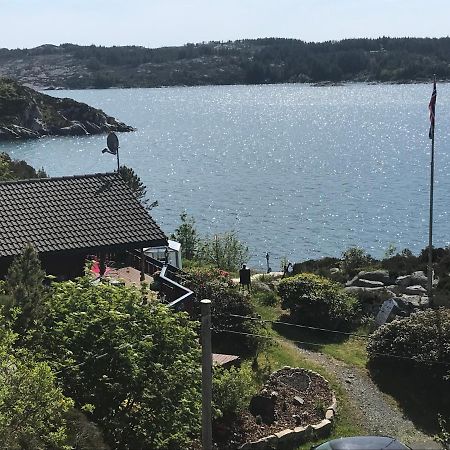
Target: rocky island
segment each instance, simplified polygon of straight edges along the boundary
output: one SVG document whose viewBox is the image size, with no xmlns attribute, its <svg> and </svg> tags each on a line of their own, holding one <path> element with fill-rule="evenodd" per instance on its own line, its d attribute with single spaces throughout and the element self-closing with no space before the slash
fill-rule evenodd
<svg viewBox="0 0 450 450">
<path fill-rule="evenodd" d="M 48 135 L 65 136 L 96 134 L 112 131 L 126 132 L 133 131 L 132 127 L 118 121 L 100 110 L 68 98 L 57 98 L 46 95 L 24 86 L 10 79 L 0 78 L 0 141 L 7 140 L 37 138 Z"/>
</svg>

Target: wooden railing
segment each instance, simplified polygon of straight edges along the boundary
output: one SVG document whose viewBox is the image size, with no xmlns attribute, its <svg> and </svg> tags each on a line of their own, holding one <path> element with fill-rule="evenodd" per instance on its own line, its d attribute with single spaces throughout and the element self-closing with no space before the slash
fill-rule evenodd
<svg viewBox="0 0 450 450">
<path fill-rule="evenodd" d="M 159 280 L 161 284 L 161 292 L 163 293 L 168 306 L 178 311 L 189 311 L 192 309 L 194 293 L 190 290 L 180 284 L 182 279 L 183 272 L 176 267 L 170 264 L 166 264 L 156 259 L 144 254 L 143 267 L 141 260 L 141 252 L 137 251 L 128 252 L 129 264 L 133 267 L 138 270 L 144 269 L 144 274 L 153 275 L 159 271 Z"/>
</svg>

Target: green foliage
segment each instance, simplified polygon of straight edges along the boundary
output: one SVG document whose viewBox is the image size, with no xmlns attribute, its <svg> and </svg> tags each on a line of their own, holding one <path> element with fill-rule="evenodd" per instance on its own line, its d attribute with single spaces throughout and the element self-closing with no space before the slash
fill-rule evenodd
<svg viewBox="0 0 450 450">
<path fill-rule="evenodd" d="M 16 67 L 18 59 L 24 61 L 21 76 L 30 77 L 34 68 L 46 58 L 53 62 L 55 55 L 72 69 L 73 76 L 55 74 L 49 83 L 70 88 L 105 87 L 158 87 L 162 85 L 184 85 L 307 82 L 315 82 L 347 80 L 362 81 L 391 81 L 430 80 L 435 72 L 447 80 L 450 76 L 450 38 L 431 39 L 427 38 L 394 38 L 382 37 L 375 39 L 349 39 L 316 43 L 293 39 L 271 38 L 238 40 L 225 42 L 189 43 L 183 46 L 152 49 L 136 46 L 81 46 L 69 44 L 31 49 L 0 49 L 0 63 L 5 62 L 6 67 Z M 11 69 L 11 75 L 19 76 L 18 72 Z M 79 77 L 82 66 L 85 76 Z M 6 95 L 11 95 L 10 91 L 6 90 Z"/>
<path fill-rule="evenodd" d="M 209 263 L 220 269 L 231 271 L 235 271 L 239 269 L 243 263 L 247 261 L 249 256 L 248 247 L 240 241 L 234 231 L 231 231 L 220 234 L 216 234 L 213 236 L 205 239 L 201 242 L 197 257 L 200 260 L 208 264 Z"/>
<path fill-rule="evenodd" d="M 253 294 L 253 298 L 259 303 L 265 306 L 275 306 L 279 303 L 279 299 L 276 293 L 272 291 L 260 291 L 262 292 L 257 292 Z"/>
<path fill-rule="evenodd" d="M 365 250 L 359 247 L 350 247 L 342 253 L 342 260 L 341 264 L 342 268 L 348 275 L 352 276 L 360 269 L 368 265 L 373 261 L 371 257 L 365 251 Z"/>
<path fill-rule="evenodd" d="M 423 266 L 421 266 L 418 258 L 412 254 L 412 252 L 408 249 L 404 249 L 399 255 L 399 253 L 384 258 L 381 262 L 381 267 L 386 270 L 388 270 L 391 276 L 399 276 L 409 274 L 415 271 L 423 269 Z"/>
<path fill-rule="evenodd" d="M 423 361 L 445 363 L 450 364 L 450 310 L 440 309 L 438 310 L 429 310 L 418 312 L 405 319 L 396 320 L 379 328 L 372 334 L 367 348 L 370 360 L 375 360 L 383 357 L 380 355 L 394 355 L 401 358 L 410 358 L 419 363 Z"/>
<path fill-rule="evenodd" d="M 180 215 L 181 223 L 176 229 L 175 232 L 171 235 L 171 239 L 175 240 L 181 244 L 182 257 L 192 261 L 196 255 L 197 249 L 199 242 L 199 237 L 195 225 L 195 220 L 192 216 L 188 216 L 185 211 Z"/>
<path fill-rule="evenodd" d="M 16 336 L 6 329 L 3 323 L 0 332 L 0 437 L 1 447 L 10 450 L 29 450 L 68 449 L 67 442 L 66 425 L 64 416 L 72 404 L 71 400 L 65 397 L 59 388 L 55 386 L 55 380 L 49 366 L 42 362 L 35 362 L 32 354 L 24 350 L 17 351 L 12 347 Z"/>
<path fill-rule="evenodd" d="M 43 284 L 45 273 L 41 268 L 40 260 L 33 246 L 29 244 L 24 249 L 23 253 L 15 258 L 8 271 L 5 289 L 11 301 L 8 307 L 10 316 L 15 315 L 15 329 L 22 335 L 31 328 L 35 328 L 42 316 L 42 305 L 45 295 L 45 290 Z"/>
<path fill-rule="evenodd" d="M 43 168 L 37 171 L 32 167 L 22 160 L 13 160 L 8 154 L 4 153 L 0 153 L 0 181 L 6 181 L 22 179 L 35 178 L 43 178 L 47 176 Z"/>
<path fill-rule="evenodd" d="M 430 433 L 435 433 L 439 431 L 438 416 L 450 417 L 450 405 L 446 393 L 450 392 L 450 313 L 449 309 L 441 309 L 421 311 L 413 314 L 409 317 L 386 324 L 376 330 L 371 336 L 367 347 L 369 359 L 368 365 L 372 377 L 382 390 L 394 397 L 402 408 L 417 425 Z"/>
<path fill-rule="evenodd" d="M 296 323 L 308 325 L 342 330 L 350 328 L 354 322 L 358 308 L 358 302 L 354 297 L 345 292 L 339 284 L 320 276 L 313 274 L 300 274 L 293 277 L 281 280 L 279 287 L 279 294 L 282 300 L 282 308 L 290 310 L 291 319 Z"/>
<path fill-rule="evenodd" d="M 213 375 L 213 402 L 215 407 L 219 410 L 220 414 L 226 417 L 231 417 L 248 408 L 251 397 L 255 394 L 256 388 L 251 369 L 247 365 L 240 368 L 231 367 L 230 369 L 226 369 L 215 367 Z"/>
<path fill-rule="evenodd" d="M 147 191 L 146 187 L 139 177 L 132 168 L 122 165 L 119 169 L 119 173 L 123 179 L 129 187 L 134 193 L 143 206 L 150 210 L 154 207 L 158 206 L 158 202 L 156 201 L 149 205 L 149 200 L 147 197 Z"/>
<path fill-rule="evenodd" d="M 46 304 L 47 309 L 40 347 L 41 352 L 55 370 L 59 371 L 66 393 L 74 399 L 76 407 L 84 409 L 88 417 L 100 426 L 111 448 L 123 450 L 186 448 L 192 437 L 198 433 L 200 424 L 200 393 L 199 346 L 196 330 L 198 326 L 183 313 L 174 313 L 160 303 L 143 306 L 139 290 L 105 285 L 93 286 L 88 278 L 77 281 L 55 284 L 53 294 Z"/>
<path fill-rule="evenodd" d="M 212 337 L 213 351 L 220 353 L 240 354 L 244 355 L 255 354 L 262 350 L 267 344 L 267 339 L 248 335 L 236 334 L 234 333 L 266 334 L 266 330 L 259 322 L 235 317 L 231 315 L 248 316 L 255 317 L 255 310 L 248 296 L 244 295 L 236 285 L 232 283 L 228 275 L 221 270 L 198 269 L 189 271 L 184 284 L 195 293 L 195 303 L 196 313 L 200 314 L 200 300 L 205 299 L 211 299 L 211 308 L 213 333 Z"/>
</svg>

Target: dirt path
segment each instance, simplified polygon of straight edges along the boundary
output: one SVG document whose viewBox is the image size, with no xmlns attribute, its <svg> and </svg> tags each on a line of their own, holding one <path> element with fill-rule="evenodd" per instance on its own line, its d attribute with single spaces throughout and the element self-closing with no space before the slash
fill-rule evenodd
<svg viewBox="0 0 450 450">
<path fill-rule="evenodd" d="M 370 378 L 365 370 L 353 367 L 322 353 L 317 353 L 302 349 L 287 341 L 282 340 L 300 352 L 302 356 L 322 366 L 327 370 L 334 374 L 347 393 L 352 406 L 359 411 L 363 424 L 369 434 L 381 434 L 395 437 L 416 450 L 429 450 L 441 448 L 433 439 L 417 429 L 411 421 L 404 417 L 400 409 L 395 405 L 394 401 L 381 392 Z"/>
</svg>

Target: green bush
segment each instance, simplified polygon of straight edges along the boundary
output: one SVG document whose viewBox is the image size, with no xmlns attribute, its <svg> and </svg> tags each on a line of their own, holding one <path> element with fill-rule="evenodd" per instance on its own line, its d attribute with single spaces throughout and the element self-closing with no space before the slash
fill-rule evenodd
<svg viewBox="0 0 450 450">
<path fill-rule="evenodd" d="M 14 348 L 17 335 L 11 332 L 1 317 L 0 322 L 0 436 L 1 448 L 14 450 L 25 449 L 43 450 L 67 448 L 67 430 L 65 416 L 72 404 L 72 400 L 64 396 L 61 388 L 57 386 L 54 374 L 46 363 L 36 361 L 34 354 L 23 349 Z"/>
<path fill-rule="evenodd" d="M 216 269 L 198 269 L 188 272 L 185 285 L 195 293 L 194 306 L 194 314 L 200 317 L 200 300 L 205 299 L 211 300 L 212 327 L 213 331 L 212 337 L 213 351 L 220 353 L 228 353 L 242 355 L 255 355 L 268 343 L 267 339 L 246 334 L 265 334 L 266 330 L 259 322 L 231 316 L 235 315 L 256 317 L 256 312 L 248 296 L 244 295 L 232 281 L 227 273 Z"/>
<path fill-rule="evenodd" d="M 438 310 L 430 310 L 418 312 L 404 319 L 394 321 L 379 328 L 371 335 L 368 345 L 369 367 L 372 379 L 378 384 L 383 391 L 394 397 L 409 418 L 419 427 L 431 434 L 437 433 L 439 429 L 438 416 L 450 417 L 450 403 L 447 396 L 450 391 L 450 311 L 442 308 Z"/>
<path fill-rule="evenodd" d="M 140 291 L 134 288 L 116 287 L 101 284 L 94 286 L 88 278 L 74 282 L 54 283 L 53 294 L 46 302 L 46 314 L 43 323 L 39 350 L 50 366 L 57 372 L 66 394 L 73 398 L 76 408 L 84 410 L 88 418 L 100 426 L 111 449 L 128 450 L 187 448 L 190 444 L 191 438 L 199 432 L 201 411 L 200 378 L 200 347 L 198 341 L 198 324 L 190 320 L 186 313 L 175 313 L 163 305 L 155 303 L 143 307 Z"/>
<path fill-rule="evenodd" d="M 282 280 L 279 285 L 279 294 L 282 300 L 282 308 L 290 310 L 291 321 L 300 324 L 330 328 L 335 329 L 347 329 L 351 327 L 356 319 L 356 314 L 358 310 L 358 303 L 355 297 L 345 292 L 340 285 L 326 278 L 313 274 L 300 274 L 293 277 Z"/>
<path fill-rule="evenodd" d="M 248 260 L 249 254 L 248 247 L 242 242 L 238 238 L 234 231 L 230 231 L 222 234 L 217 234 L 211 237 L 208 237 L 200 241 L 196 257 L 201 261 L 207 264 L 211 264 L 217 268 L 229 271 L 236 271 Z"/>
<path fill-rule="evenodd" d="M 271 291 L 270 292 L 266 291 L 261 291 L 263 292 L 257 292 L 253 294 L 253 298 L 259 303 L 265 306 L 274 306 L 278 304 L 279 300 L 279 299 L 275 292 Z"/>
<path fill-rule="evenodd" d="M 442 308 L 438 310 L 431 310 L 421 311 L 413 314 L 409 317 L 404 319 L 394 321 L 379 328 L 371 335 L 367 348 L 370 361 L 385 358 L 393 360 L 392 356 L 402 358 L 408 358 L 418 363 L 422 361 L 450 364 L 450 311 Z"/>
<path fill-rule="evenodd" d="M 256 390 L 251 369 L 247 366 L 239 368 L 233 367 L 229 369 L 215 368 L 213 376 L 213 401 L 214 405 L 218 410 L 219 415 L 227 417 L 234 416 L 238 413 L 248 408 L 249 402 Z"/>
<path fill-rule="evenodd" d="M 381 267 L 386 270 L 388 270 L 390 275 L 394 277 L 410 274 L 415 271 L 422 270 L 426 267 L 424 264 L 421 265 L 418 257 L 414 256 L 408 249 L 404 249 L 401 254 L 397 254 L 390 257 L 386 258 L 381 261 Z"/>
<path fill-rule="evenodd" d="M 365 252 L 365 250 L 359 247 L 350 247 L 342 253 L 342 257 L 341 266 L 343 271 L 347 273 L 351 277 L 355 275 L 360 269 L 370 265 L 373 261 L 370 255 Z"/>
</svg>

